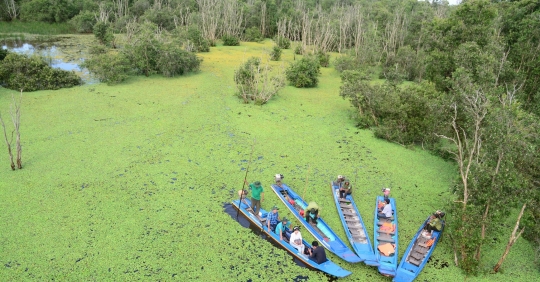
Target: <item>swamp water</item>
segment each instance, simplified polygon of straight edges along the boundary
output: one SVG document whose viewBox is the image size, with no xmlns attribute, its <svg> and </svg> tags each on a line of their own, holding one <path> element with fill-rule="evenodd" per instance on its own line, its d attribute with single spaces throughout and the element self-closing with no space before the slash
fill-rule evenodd
<svg viewBox="0 0 540 282">
<path fill-rule="evenodd" d="M 73 71 L 87 84 L 97 83 L 98 81 L 93 78 L 92 77 L 87 69 L 79 67 L 79 64 L 83 62 L 86 54 L 82 49 L 75 51 L 76 55 L 68 52 L 65 50 L 71 45 L 62 44 L 62 41 L 56 41 L 52 42 L 46 41 L 33 41 L 11 40 L 0 42 L 1 48 L 15 53 L 29 55 L 27 56 L 37 55 L 41 56 L 49 66 L 67 71 Z"/>
</svg>

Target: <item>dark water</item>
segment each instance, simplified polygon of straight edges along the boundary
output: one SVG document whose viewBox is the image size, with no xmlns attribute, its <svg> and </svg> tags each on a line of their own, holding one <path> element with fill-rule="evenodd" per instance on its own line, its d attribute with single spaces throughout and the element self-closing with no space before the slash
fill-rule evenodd
<svg viewBox="0 0 540 282">
<path fill-rule="evenodd" d="M 92 79 L 87 69 L 82 68 L 78 65 L 84 60 L 75 61 L 66 59 L 60 47 L 57 46 L 52 43 L 35 42 L 13 41 L 2 42 L 1 48 L 20 54 L 32 55 L 35 54 L 42 56 L 51 67 L 68 71 L 73 71 L 79 75 L 85 83 L 96 83 L 96 80 Z"/>
<path fill-rule="evenodd" d="M 228 203 L 223 203 L 224 212 L 230 215 L 232 219 L 238 222 L 243 227 L 251 229 L 251 231 L 274 245 L 276 247 L 283 248 L 278 244 L 272 239 L 267 236 L 261 231 L 260 227 L 253 224 L 250 221 L 234 208 L 232 204 Z M 293 278 L 293 281 L 297 282 L 302 281 L 308 281 L 310 277 L 306 276 L 300 276 L 300 275 Z M 304 264 L 304 263 L 293 256 L 292 257 L 294 262 L 299 266 L 304 267 L 312 269 Z M 334 277 L 330 277 L 327 274 L 329 281 L 334 281 L 338 280 Z"/>
</svg>

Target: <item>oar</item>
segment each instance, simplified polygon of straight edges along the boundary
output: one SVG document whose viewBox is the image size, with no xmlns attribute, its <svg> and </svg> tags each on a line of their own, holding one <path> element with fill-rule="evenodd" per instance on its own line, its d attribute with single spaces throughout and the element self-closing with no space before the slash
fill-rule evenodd
<svg viewBox="0 0 540 282">
<path fill-rule="evenodd" d="M 251 163 L 252 157 L 254 151 L 255 139 L 253 141 L 251 153 L 250 158 L 248 162 L 248 166 L 247 167 L 243 185 L 242 190 L 240 194 L 240 196 L 237 214 L 236 218 L 237 218 L 238 221 L 239 212 L 241 205 L 243 201 L 244 193 L 245 189 L 245 185 L 247 181 L 247 177 L 249 169 Z M 248 206 L 249 208 L 249 205 Z"/>
</svg>

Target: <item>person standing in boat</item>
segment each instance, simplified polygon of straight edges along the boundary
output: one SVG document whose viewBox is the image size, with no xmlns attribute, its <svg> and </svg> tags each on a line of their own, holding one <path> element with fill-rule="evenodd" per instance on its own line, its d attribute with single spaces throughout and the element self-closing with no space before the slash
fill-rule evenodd
<svg viewBox="0 0 540 282">
<path fill-rule="evenodd" d="M 378 217 L 383 218 L 391 218 L 393 214 L 392 207 L 390 204 L 390 200 L 387 198 L 385 199 L 384 200 L 384 204 L 385 204 L 381 212 L 378 213 Z"/>
<path fill-rule="evenodd" d="M 282 221 L 278 223 L 276 227 L 274 232 L 280 236 L 280 240 L 283 240 L 283 236 L 287 236 L 286 232 L 290 224 L 290 223 L 286 217 L 284 217 Z"/>
<path fill-rule="evenodd" d="M 336 181 L 334 181 L 334 185 L 335 185 L 341 188 L 345 180 L 345 177 L 341 175 L 338 175 Z"/>
<path fill-rule="evenodd" d="M 324 248 L 320 247 L 317 241 L 313 241 L 312 244 L 312 248 L 309 249 L 309 253 L 310 253 L 309 259 L 310 259 L 318 263 L 319 264 L 326 262 L 327 260 Z"/>
<path fill-rule="evenodd" d="M 271 231 L 275 230 L 276 227 L 280 219 L 279 220 L 279 215 L 278 210 L 280 209 L 276 206 L 273 206 L 272 211 L 273 212 L 268 213 L 267 218 L 267 226 L 269 231 Z"/>
<path fill-rule="evenodd" d="M 296 226 L 293 228 L 293 232 L 290 237 L 290 244 L 299 251 L 299 253 L 303 255 L 305 247 L 303 243 L 303 239 L 301 234 L 299 230 L 300 230 L 300 226 Z"/>
<path fill-rule="evenodd" d="M 351 185 L 349 180 L 345 180 L 342 186 L 339 188 L 340 198 L 345 199 L 348 194 L 349 196 L 352 192 L 352 185 Z"/>
<path fill-rule="evenodd" d="M 310 202 L 306 208 L 305 211 L 305 218 L 308 223 L 309 223 L 311 219 L 312 223 L 316 225 L 317 224 L 317 220 L 319 216 L 319 206 L 314 202 Z"/>
<path fill-rule="evenodd" d="M 261 204 L 264 199 L 264 190 L 262 186 L 260 181 L 256 181 L 253 183 L 249 184 L 249 189 L 250 189 L 252 193 L 251 198 L 251 202 L 252 206 L 251 207 L 254 211 L 255 215 L 259 216 L 259 211 L 261 207 Z M 247 180 L 246 183 L 247 185 Z"/>
</svg>

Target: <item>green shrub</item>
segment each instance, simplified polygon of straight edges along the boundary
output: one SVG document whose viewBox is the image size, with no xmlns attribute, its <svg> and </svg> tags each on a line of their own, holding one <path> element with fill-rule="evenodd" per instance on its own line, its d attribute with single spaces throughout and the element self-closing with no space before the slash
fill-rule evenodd
<svg viewBox="0 0 540 282">
<path fill-rule="evenodd" d="M 122 82 L 123 81 L 128 78 L 128 72 L 130 68 L 129 62 L 122 53 L 116 53 L 109 52 L 107 48 L 100 45 L 91 48 L 90 56 L 81 66 L 88 69 L 93 76 L 97 78 L 101 82 L 105 82 L 110 85 Z"/>
<path fill-rule="evenodd" d="M 240 42 L 238 38 L 234 36 L 230 35 L 225 35 L 222 37 L 223 45 L 226 46 L 239 46 L 240 44 Z"/>
<path fill-rule="evenodd" d="M 319 60 L 320 65 L 323 67 L 328 67 L 329 65 L 330 59 L 330 55 L 327 53 L 321 50 L 318 50 L 315 55 L 316 55 Z"/>
<path fill-rule="evenodd" d="M 352 70 L 359 69 L 361 66 L 360 62 L 355 57 L 348 55 L 342 55 L 344 56 L 337 57 L 334 61 L 334 66 L 337 71 L 342 72 L 346 70 Z"/>
<path fill-rule="evenodd" d="M 282 51 L 282 50 L 279 46 L 275 45 L 274 44 L 273 48 L 270 53 L 270 60 L 275 61 L 279 61 L 281 57 Z"/>
<path fill-rule="evenodd" d="M 156 24 L 149 22 L 145 22 L 127 43 L 123 51 L 130 63 L 130 66 L 138 73 L 148 76 L 155 73 L 161 73 L 166 76 L 172 76 L 176 74 L 181 74 L 191 71 L 197 71 L 202 60 L 196 57 L 196 55 L 180 48 L 180 43 L 171 39 L 167 32 L 159 32 Z"/>
<path fill-rule="evenodd" d="M 294 49 L 294 53 L 298 55 L 302 55 L 304 53 L 304 49 L 302 44 L 298 44 Z"/>
<path fill-rule="evenodd" d="M 175 15 L 171 9 L 149 9 L 145 11 L 144 16 L 141 16 L 140 21 L 144 22 L 145 21 L 149 21 L 159 26 L 159 27 L 169 31 L 173 30 L 176 26 L 174 22 Z"/>
<path fill-rule="evenodd" d="M 318 83 L 318 78 L 320 71 L 320 64 L 318 58 L 313 56 L 306 56 L 301 59 L 297 61 L 290 65 L 286 72 L 286 76 L 288 81 L 294 86 L 299 88 L 306 87 L 315 87 Z"/>
<path fill-rule="evenodd" d="M 237 86 L 238 92 L 238 96 L 243 99 L 244 103 L 249 103 L 252 101 L 256 104 L 261 105 L 267 102 L 285 86 L 285 79 L 283 76 L 281 70 L 273 74 L 271 72 L 271 67 L 267 64 L 262 65 L 260 58 L 251 57 L 237 69 L 235 71 L 234 80 Z"/>
<path fill-rule="evenodd" d="M 0 84 L 5 87 L 10 89 L 17 90 L 23 89 L 23 91 L 52 90 L 70 87 L 82 84 L 82 79 L 75 74 L 76 73 L 53 68 L 46 64 L 41 57 L 37 56 L 27 57 L 29 56 L 9 52 L 0 65 Z"/>
<path fill-rule="evenodd" d="M 96 38 L 102 44 L 109 46 L 111 46 L 114 39 L 114 34 L 113 36 L 112 30 L 109 24 L 104 22 L 97 22 L 94 26 L 93 28 L 93 32 Z"/>
<path fill-rule="evenodd" d="M 202 32 L 199 30 L 197 26 L 190 26 L 187 31 L 187 39 L 194 45 L 195 49 L 194 51 L 201 52 L 209 52 L 210 50 L 210 45 L 209 41 L 202 36 Z"/>
<path fill-rule="evenodd" d="M 7 55 L 8 54 L 8 50 L 6 49 L 4 49 L 0 48 L 0 61 L 4 60 L 4 59 Z"/>
<path fill-rule="evenodd" d="M 264 40 L 264 38 L 259 28 L 255 27 L 251 27 L 251 28 L 246 29 L 245 33 L 245 37 L 246 41 L 255 42 L 260 42 Z"/>
<path fill-rule="evenodd" d="M 197 57 L 196 55 L 192 53 L 182 49 L 179 45 L 173 44 L 164 44 L 161 50 L 159 50 L 159 57 L 157 62 L 159 70 L 161 74 L 167 77 L 171 77 L 175 75 L 181 75 L 188 72 L 194 72 L 199 70 L 200 63 L 202 62 L 202 59 Z"/>
<path fill-rule="evenodd" d="M 289 49 L 291 44 L 290 40 L 288 38 L 281 36 L 275 36 L 273 40 L 274 40 L 277 45 L 282 49 Z"/>
<path fill-rule="evenodd" d="M 96 23 L 96 20 L 93 12 L 87 11 L 81 11 L 79 14 L 72 18 L 69 22 L 76 30 L 77 32 L 82 33 L 89 33 L 93 32 L 93 28 Z"/>
<path fill-rule="evenodd" d="M 79 13 L 75 1 L 69 0 L 57 0 L 53 1 L 47 0 L 30 0 L 21 3 L 20 12 L 20 19 L 27 21 L 36 21 L 52 23 L 58 23 L 65 22 L 73 17 Z"/>
</svg>

